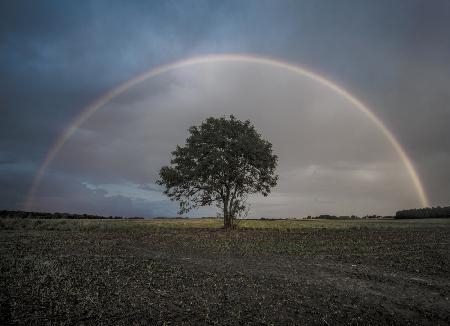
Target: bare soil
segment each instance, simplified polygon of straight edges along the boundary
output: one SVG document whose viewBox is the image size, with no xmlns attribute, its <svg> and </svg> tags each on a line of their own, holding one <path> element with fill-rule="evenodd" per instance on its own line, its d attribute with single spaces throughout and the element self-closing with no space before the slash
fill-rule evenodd
<svg viewBox="0 0 450 326">
<path fill-rule="evenodd" d="M 140 230 L 36 230 L 32 229 L 0 230 L 0 324 L 85 324 L 89 325 L 122 324 L 198 325 L 205 324 L 232 325 L 252 324 L 299 325 L 450 325 L 450 227 L 422 228 L 369 228 L 289 230 L 238 230 L 230 232 L 218 229 L 172 228 L 144 228 Z"/>
</svg>

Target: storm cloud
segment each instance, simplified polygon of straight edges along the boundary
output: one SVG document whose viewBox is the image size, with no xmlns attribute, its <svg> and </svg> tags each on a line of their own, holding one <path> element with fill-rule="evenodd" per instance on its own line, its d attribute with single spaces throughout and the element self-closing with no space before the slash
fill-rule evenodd
<svg viewBox="0 0 450 326">
<path fill-rule="evenodd" d="M 21 208 L 36 171 L 51 146 L 84 107 L 113 87 L 150 68 L 195 55 L 238 52 L 269 56 L 304 66 L 334 81 L 365 102 L 396 136 L 416 166 L 432 205 L 447 205 L 450 197 L 450 106 L 450 43 L 447 32 L 450 28 L 450 4 L 446 1 L 393 3 L 389 1 L 342 1 L 338 3 L 285 1 L 275 2 L 168 2 L 151 4 L 147 2 L 95 1 L 90 2 L 14 1 L 0 4 L 0 110 L 2 125 L 0 129 L 0 208 L 14 209 Z M 65 145 L 42 179 L 32 206 L 37 210 L 80 212 L 108 215 L 147 216 L 175 215 L 177 205 L 166 200 L 154 184 L 159 168 L 168 162 L 175 145 L 184 143 L 189 125 L 197 124 L 207 117 L 234 114 L 241 119 L 250 119 L 265 138 L 272 142 L 279 157 L 280 183 L 268 199 L 251 197 L 253 216 L 299 216 L 321 214 L 392 214 L 397 209 L 420 206 L 413 186 L 396 153 L 373 123 L 340 96 L 306 78 L 278 69 L 250 64 L 215 64 L 179 69 L 144 82 L 115 98 L 87 121 Z M 191 215 L 216 214 L 214 209 L 205 209 Z"/>
</svg>

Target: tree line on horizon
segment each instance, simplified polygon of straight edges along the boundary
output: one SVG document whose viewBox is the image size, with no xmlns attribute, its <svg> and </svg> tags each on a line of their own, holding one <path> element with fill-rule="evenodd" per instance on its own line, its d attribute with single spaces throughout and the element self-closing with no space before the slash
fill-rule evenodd
<svg viewBox="0 0 450 326">
<path fill-rule="evenodd" d="M 436 206 L 438 207 L 428 207 L 424 208 L 412 209 L 397 211 L 395 216 L 397 219 L 416 218 L 450 218 L 450 206 L 444 207 Z"/>
<path fill-rule="evenodd" d="M 20 218 L 25 219 L 23 218 L 40 219 L 112 219 L 116 220 L 123 219 L 145 219 L 142 217 L 133 217 L 111 216 L 103 216 L 88 214 L 83 214 L 61 213 L 57 212 L 53 213 L 45 212 L 36 212 L 20 211 L 0 210 L 0 218 Z"/>
<path fill-rule="evenodd" d="M 361 217 L 356 215 L 346 216 L 337 216 L 328 214 L 316 216 L 309 216 L 301 219 L 327 219 L 336 220 L 359 219 L 374 219 L 387 218 L 406 219 L 415 218 L 419 219 L 434 218 L 450 218 L 450 206 L 444 207 L 436 206 L 438 207 L 430 207 L 414 209 L 410 209 L 397 211 L 395 216 L 366 215 Z M 98 219 L 119 220 L 144 219 L 144 217 L 103 216 L 90 214 L 61 213 L 57 212 L 52 213 L 46 212 L 36 212 L 7 210 L 0 210 L 0 218 L 18 218 L 22 219 L 26 218 L 35 219 Z M 270 218 L 262 217 L 260 218 L 252 218 L 255 220 L 266 220 L 297 219 L 299 218 Z M 186 217 L 177 216 L 175 217 L 155 217 L 153 218 L 166 219 L 175 219 L 188 218 Z M 210 217 L 206 216 L 201 218 L 224 218 L 222 217 Z"/>
</svg>

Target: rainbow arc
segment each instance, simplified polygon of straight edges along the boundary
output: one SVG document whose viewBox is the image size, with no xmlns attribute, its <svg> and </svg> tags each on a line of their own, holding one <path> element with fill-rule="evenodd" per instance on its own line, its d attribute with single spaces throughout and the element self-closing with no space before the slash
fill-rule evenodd
<svg viewBox="0 0 450 326">
<path fill-rule="evenodd" d="M 97 110 L 104 106 L 114 98 L 134 86 L 148 79 L 179 68 L 209 63 L 232 62 L 251 63 L 265 65 L 287 70 L 294 73 L 304 76 L 327 87 L 338 94 L 342 96 L 358 110 L 365 114 L 375 125 L 382 133 L 394 149 L 398 155 L 410 177 L 415 189 L 421 205 L 425 207 L 429 205 L 428 199 L 419 176 L 406 152 L 392 133 L 380 119 L 362 102 L 346 90 L 335 83 L 314 72 L 297 65 L 281 61 L 271 58 L 240 54 L 222 54 L 220 55 L 211 55 L 191 58 L 160 66 L 149 70 L 135 77 L 116 87 L 93 102 L 84 109 L 62 134 L 51 147 L 36 174 L 27 196 L 24 206 L 25 211 L 31 209 L 36 190 L 47 168 L 57 155 L 69 138 L 74 134 L 78 127 L 91 117 Z"/>
</svg>

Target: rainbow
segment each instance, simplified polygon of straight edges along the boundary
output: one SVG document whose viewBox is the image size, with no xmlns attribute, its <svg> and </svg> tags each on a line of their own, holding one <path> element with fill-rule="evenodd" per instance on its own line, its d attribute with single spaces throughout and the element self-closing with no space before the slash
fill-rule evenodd
<svg viewBox="0 0 450 326">
<path fill-rule="evenodd" d="M 84 109 L 62 134 L 51 147 L 39 168 L 35 176 L 26 198 L 24 205 L 24 210 L 30 210 L 36 190 L 43 175 L 46 169 L 53 160 L 69 138 L 74 134 L 78 127 L 88 119 L 100 108 L 117 96 L 135 85 L 140 83 L 148 79 L 170 71 L 176 69 L 200 64 L 222 62 L 235 62 L 259 64 L 283 69 L 306 77 L 325 86 L 344 97 L 347 100 L 356 108 L 367 116 L 383 134 L 395 150 L 405 167 L 412 181 L 421 204 L 424 207 L 429 206 L 428 199 L 420 179 L 414 167 L 412 162 L 398 141 L 381 120 L 363 103 L 343 88 L 331 81 L 315 73 L 297 65 L 277 60 L 272 58 L 241 54 L 222 54 L 218 55 L 211 55 L 196 57 L 174 62 L 151 69 L 131 79 L 116 87 L 93 102 Z"/>
</svg>

